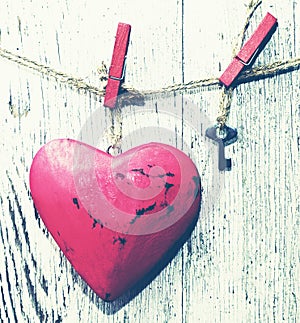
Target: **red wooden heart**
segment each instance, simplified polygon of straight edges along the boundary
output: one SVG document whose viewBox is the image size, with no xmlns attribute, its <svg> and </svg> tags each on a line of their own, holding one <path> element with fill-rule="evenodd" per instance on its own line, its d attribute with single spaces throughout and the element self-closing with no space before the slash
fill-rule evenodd
<svg viewBox="0 0 300 323">
<path fill-rule="evenodd" d="M 52 141 L 41 148 L 34 158 L 30 172 L 30 186 L 33 200 L 38 211 L 46 226 L 61 249 L 74 268 L 95 292 L 104 300 L 113 300 L 147 276 L 167 254 L 168 250 L 181 238 L 198 216 L 200 201 L 200 179 L 195 165 L 184 153 L 168 145 L 153 143 L 142 145 L 115 157 L 75 140 L 60 139 Z"/>
</svg>

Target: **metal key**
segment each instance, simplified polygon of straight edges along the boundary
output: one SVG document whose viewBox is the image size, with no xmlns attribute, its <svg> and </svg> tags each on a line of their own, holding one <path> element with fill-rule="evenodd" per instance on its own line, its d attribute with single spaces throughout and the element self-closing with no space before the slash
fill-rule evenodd
<svg viewBox="0 0 300 323">
<path fill-rule="evenodd" d="M 237 140 L 237 130 L 233 128 L 231 128 L 225 125 L 224 125 L 221 130 L 217 124 L 216 126 L 208 128 L 206 131 L 206 136 L 211 139 L 218 143 L 218 167 L 220 171 L 229 170 L 231 170 L 231 158 L 225 158 L 225 149 L 224 147 L 233 143 Z"/>
</svg>

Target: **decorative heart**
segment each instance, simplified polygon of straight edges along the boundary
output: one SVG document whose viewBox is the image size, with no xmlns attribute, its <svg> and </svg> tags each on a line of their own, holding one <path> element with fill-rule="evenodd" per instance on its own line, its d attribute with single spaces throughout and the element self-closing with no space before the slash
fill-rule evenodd
<svg viewBox="0 0 300 323">
<path fill-rule="evenodd" d="M 41 148 L 34 158 L 30 172 L 30 186 L 33 200 L 38 211 L 47 228 L 67 258 L 79 274 L 102 299 L 109 301 L 113 300 L 145 278 L 167 254 L 172 247 L 194 224 L 199 212 L 200 198 L 200 179 L 196 168 L 192 161 L 182 152 L 173 147 L 164 144 L 150 143 L 132 149 L 116 157 L 110 155 L 78 141 L 67 139 L 59 139 L 50 142 Z"/>
</svg>

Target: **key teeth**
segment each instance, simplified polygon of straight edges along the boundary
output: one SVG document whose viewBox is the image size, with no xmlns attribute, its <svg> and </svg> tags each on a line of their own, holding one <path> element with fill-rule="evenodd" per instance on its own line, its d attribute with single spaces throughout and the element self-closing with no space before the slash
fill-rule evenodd
<svg viewBox="0 0 300 323">
<path fill-rule="evenodd" d="M 232 167 L 232 165 L 231 158 L 227 159 L 226 160 L 226 166 L 225 170 L 230 171 Z"/>
<path fill-rule="evenodd" d="M 232 166 L 232 162 L 230 157 L 229 159 L 225 159 L 224 162 L 225 163 L 220 163 L 219 161 L 219 171 L 231 171 Z"/>
</svg>

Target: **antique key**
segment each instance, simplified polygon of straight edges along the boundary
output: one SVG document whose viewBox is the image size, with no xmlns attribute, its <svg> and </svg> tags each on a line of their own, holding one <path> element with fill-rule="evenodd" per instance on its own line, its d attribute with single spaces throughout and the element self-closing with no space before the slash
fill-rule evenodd
<svg viewBox="0 0 300 323">
<path fill-rule="evenodd" d="M 224 147 L 233 143 L 237 140 L 237 130 L 229 127 L 225 125 L 221 128 L 217 125 L 209 128 L 206 131 L 206 136 L 211 139 L 217 142 L 218 146 L 218 167 L 220 171 L 229 170 L 231 170 L 231 158 L 225 158 L 225 151 Z"/>
</svg>

